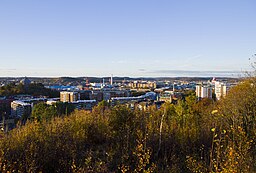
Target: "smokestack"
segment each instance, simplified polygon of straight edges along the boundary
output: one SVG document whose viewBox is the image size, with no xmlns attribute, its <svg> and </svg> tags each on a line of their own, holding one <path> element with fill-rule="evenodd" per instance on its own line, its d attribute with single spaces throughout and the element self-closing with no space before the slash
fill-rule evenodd
<svg viewBox="0 0 256 173">
<path fill-rule="evenodd" d="M 113 74 L 111 74 L 111 79 L 110 84 L 113 85 Z"/>
</svg>

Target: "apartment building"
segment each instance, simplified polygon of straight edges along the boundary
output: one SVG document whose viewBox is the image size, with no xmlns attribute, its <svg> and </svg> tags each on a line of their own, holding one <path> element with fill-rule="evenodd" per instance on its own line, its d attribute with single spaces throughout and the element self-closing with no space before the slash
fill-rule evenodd
<svg viewBox="0 0 256 173">
<path fill-rule="evenodd" d="M 207 98 L 213 99 L 212 98 L 212 92 L 213 94 L 212 90 L 212 86 L 208 85 L 207 85 L 200 84 L 196 85 L 196 95 L 198 99 Z"/>
<path fill-rule="evenodd" d="M 223 83 L 219 81 L 216 81 L 215 84 L 215 95 L 217 100 L 220 100 L 221 98 L 226 96 L 227 92 L 227 87 L 226 83 Z"/>
<path fill-rule="evenodd" d="M 60 91 L 60 101 L 63 102 L 74 102 L 78 100 L 80 100 L 80 94 L 77 92 L 62 91 L 61 93 Z"/>
</svg>

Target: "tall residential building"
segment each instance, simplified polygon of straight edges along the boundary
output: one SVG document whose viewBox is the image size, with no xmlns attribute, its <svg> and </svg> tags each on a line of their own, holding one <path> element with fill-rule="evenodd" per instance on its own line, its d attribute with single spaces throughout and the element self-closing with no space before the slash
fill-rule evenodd
<svg viewBox="0 0 256 173">
<path fill-rule="evenodd" d="M 111 74 L 110 83 L 110 85 L 113 85 L 113 74 Z"/>
<path fill-rule="evenodd" d="M 200 84 L 201 85 L 196 85 L 196 95 L 199 99 L 204 98 L 210 98 L 211 100 L 212 96 L 212 87 L 208 85 L 204 85 Z"/>
<path fill-rule="evenodd" d="M 225 97 L 227 93 L 227 85 L 224 83 L 222 83 L 218 81 L 216 81 L 215 84 L 215 91 L 216 99 L 219 100 L 223 97 Z"/>
<path fill-rule="evenodd" d="M 196 96 L 199 98 L 201 98 L 201 85 L 196 85 Z"/>
<path fill-rule="evenodd" d="M 74 102 L 78 100 L 80 100 L 80 94 L 77 92 L 73 92 L 64 91 L 60 92 L 60 101 L 63 102 Z"/>
</svg>

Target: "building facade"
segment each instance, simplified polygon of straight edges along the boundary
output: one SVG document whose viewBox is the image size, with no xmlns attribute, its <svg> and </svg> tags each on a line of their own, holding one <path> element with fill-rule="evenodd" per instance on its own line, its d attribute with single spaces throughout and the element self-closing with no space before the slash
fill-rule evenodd
<svg viewBox="0 0 256 173">
<path fill-rule="evenodd" d="M 60 101 L 63 102 L 74 102 L 78 100 L 80 100 L 80 94 L 77 92 L 73 92 L 64 91 L 60 92 Z"/>
<path fill-rule="evenodd" d="M 212 87 L 208 85 L 198 84 L 200 85 L 196 85 L 196 95 L 198 99 L 207 98 L 213 99 L 212 98 Z"/>
<path fill-rule="evenodd" d="M 11 104 L 11 117 L 19 117 L 19 118 L 23 116 L 29 116 L 31 113 L 31 108 L 32 110 L 31 104 L 20 101 L 13 101 Z"/>
<path fill-rule="evenodd" d="M 217 100 L 220 100 L 221 98 L 226 96 L 227 92 L 227 85 L 224 83 L 217 81 L 215 83 L 215 95 Z"/>
</svg>

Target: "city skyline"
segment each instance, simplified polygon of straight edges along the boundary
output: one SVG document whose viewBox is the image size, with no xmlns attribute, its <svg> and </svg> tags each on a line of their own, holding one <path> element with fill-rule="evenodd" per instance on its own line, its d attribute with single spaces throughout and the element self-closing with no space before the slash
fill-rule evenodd
<svg viewBox="0 0 256 173">
<path fill-rule="evenodd" d="M 222 76 L 235 77 L 250 69 L 250 59 L 255 53 L 256 37 L 255 8 L 256 2 L 252 0 L 243 1 L 233 0 L 222 1 L 218 0 L 213 2 L 200 0 L 190 1 L 156 1 L 150 0 L 132 1 L 83 1 L 79 0 L 74 2 L 68 1 L 29 1 L 4 1 L 0 2 L 0 21 L 2 26 L 0 30 L 0 57 L 1 61 L 0 70 L 0 77 L 14 76 L 54 77 L 63 76 L 104 76 L 109 75 L 139 77 L 137 76 L 153 77 L 168 76 L 172 77 L 179 76 Z"/>
</svg>

